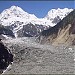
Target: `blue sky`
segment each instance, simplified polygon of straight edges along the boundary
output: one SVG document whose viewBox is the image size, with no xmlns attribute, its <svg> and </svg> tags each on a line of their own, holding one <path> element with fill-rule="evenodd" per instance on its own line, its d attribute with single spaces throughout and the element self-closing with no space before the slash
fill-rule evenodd
<svg viewBox="0 0 75 75">
<path fill-rule="evenodd" d="M 31 14 L 34 14 L 39 18 L 45 17 L 50 9 L 57 8 L 55 9 L 60 8 L 73 8 L 74 9 L 75 8 L 74 4 L 75 2 L 73 1 L 0 1 L 0 12 L 1 12 L 5 9 L 11 7 L 13 5 L 21 7 L 23 10 Z"/>
</svg>

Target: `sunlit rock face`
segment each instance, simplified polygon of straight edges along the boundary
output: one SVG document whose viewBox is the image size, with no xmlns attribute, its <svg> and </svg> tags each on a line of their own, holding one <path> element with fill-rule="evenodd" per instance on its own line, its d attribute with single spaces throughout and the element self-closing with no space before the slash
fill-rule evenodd
<svg viewBox="0 0 75 75">
<path fill-rule="evenodd" d="M 49 30 L 44 30 L 39 37 L 40 42 L 43 43 L 50 43 L 54 45 L 63 44 L 70 45 L 74 45 L 75 41 L 74 42 L 75 38 L 75 10 L 73 11 L 62 20 L 58 23 L 57 22 L 57 26 L 56 24 L 55 26 L 48 29 Z"/>
</svg>

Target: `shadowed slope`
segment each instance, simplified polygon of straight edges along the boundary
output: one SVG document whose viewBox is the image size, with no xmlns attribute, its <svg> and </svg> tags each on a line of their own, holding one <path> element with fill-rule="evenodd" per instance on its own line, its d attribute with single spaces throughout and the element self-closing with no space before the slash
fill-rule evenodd
<svg viewBox="0 0 75 75">
<path fill-rule="evenodd" d="M 4 70 L 8 67 L 11 62 L 13 62 L 13 56 L 8 50 L 6 46 L 4 46 L 4 45 L 1 41 L 0 39 L 0 73 L 4 72 L 2 71 Z"/>
</svg>

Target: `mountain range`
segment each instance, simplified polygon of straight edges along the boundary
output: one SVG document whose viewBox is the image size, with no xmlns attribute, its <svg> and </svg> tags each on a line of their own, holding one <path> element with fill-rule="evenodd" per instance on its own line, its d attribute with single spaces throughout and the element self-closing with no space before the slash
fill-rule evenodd
<svg viewBox="0 0 75 75">
<path fill-rule="evenodd" d="M 62 9 L 58 8 L 59 9 L 51 9 L 48 13 L 44 18 L 37 18 L 34 14 L 30 14 L 21 9 L 20 7 L 16 6 L 12 6 L 9 8 L 4 10 L 0 15 L 0 37 L 1 38 L 4 39 L 8 39 L 6 40 L 2 40 L 1 42 L 1 39 L 0 40 L 0 74 L 36 74 L 57 74 L 74 74 L 75 72 L 74 64 L 75 60 L 75 54 L 74 50 L 75 50 L 73 45 L 75 45 L 75 9 L 70 9 L 66 8 Z M 18 37 L 22 37 L 23 38 L 18 38 Z M 38 41 L 39 43 L 35 42 Z M 54 46 L 52 45 L 56 45 L 57 46 Z M 28 38 L 31 37 L 33 38 Z M 14 38 L 16 39 L 13 39 Z M 68 45 L 70 46 L 67 46 Z"/>
<path fill-rule="evenodd" d="M 55 9 L 51 9 L 48 13 L 44 18 L 37 18 L 34 14 L 30 14 L 24 11 L 24 10 L 17 6 L 12 6 L 9 8 L 4 10 L 0 15 L 0 25 L 4 26 L 7 30 L 9 29 L 12 33 L 14 36 L 14 37 L 18 38 L 16 37 L 25 37 L 23 36 L 30 37 L 37 36 L 44 30 L 48 30 L 46 29 L 50 28 L 54 26 L 59 22 L 65 17 L 72 11 L 74 10 L 72 9 L 65 8 L 63 9 L 59 9 L 61 8 Z M 11 34 L 4 34 L 5 33 L 7 32 L 5 32 L 1 34 L 2 36 L 6 36 L 7 38 L 7 35 L 10 35 L 11 37 Z M 0 32 L 2 32 L 1 30 Z"/>
</svg>

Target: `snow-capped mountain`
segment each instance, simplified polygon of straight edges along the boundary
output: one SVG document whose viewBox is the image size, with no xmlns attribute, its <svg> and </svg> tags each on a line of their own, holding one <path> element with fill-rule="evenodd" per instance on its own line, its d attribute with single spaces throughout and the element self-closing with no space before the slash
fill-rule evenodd
<svg viewBox="0 0 75 75">
<path fill-rule="evenodd" d="M 43 28 L 42 30 L 45 30 L 47 27 L 51 26 L 51 27 L 55 25 L 61 20 L 74 9 L 70 9 L 66 8 L 62 9 L 58 8 L 59 9 L 53 9 L 49 11 L 47 15 L 43 18 L 37 18 L 34 14 L 30 14 L 24 11 L 24 10 L 17 6 L 12 6 L 9 8 L 4 10 L 0 15 L 0 24 L 4 25 L 5 26 L 10 27 L 11 30 L 12 28 L 12 30 L 15 35 L 16 38 L 17 36 L 17 32 L 23 29 L 24 25 L 31 24 L 33 24 L 36 28 L 36 25 L 42 25 L 42 29 Z"/>
<path fill-rule="evenodd" d="M 66 16 L 72 11 L 74 10 L 72 9 L 65 8 L 63 9 L 57 8 L 59 9 L 51 9 L 48 13 L 45 18 L 48 20 L 50 20 L 50 21 L 57 17 L 59 17 L 61 20 Z"/>
<path fill-rule="evenodd" d="M 34 25 L 37 24 L 37 23 L 41 25 L 42 23 L 43 25 L 48 25 L 46 23 L 47 20 L 43 18 L 43 19 L 38 19 L 34 14 L 30 14 L 21 9 L 20 7 L 17 6 L 11 6 L 9 9 L 6 9 L 0 14 L 0 20 L 2 22 L 3 25 L 8 26 L 14 23 L 14 21 L 20 21 L 20 22 L 23 22 L 24 24 L 27 24 L 31 22 L 32 24 L 34 24 Z M 45 20 L 46 20 L 46 21 Z M 44 22 L 45 21 L 45 22 Z"/>
</svg>

